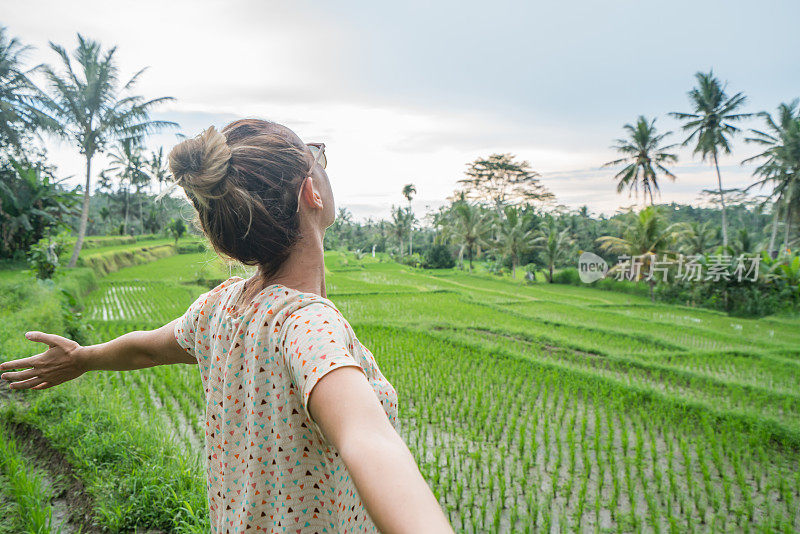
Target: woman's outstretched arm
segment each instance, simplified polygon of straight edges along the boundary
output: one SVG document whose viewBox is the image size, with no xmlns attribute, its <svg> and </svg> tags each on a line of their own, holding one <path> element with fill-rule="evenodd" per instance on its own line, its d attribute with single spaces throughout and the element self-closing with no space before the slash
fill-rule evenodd
<svg viewBox="0 0 800 534">
<path fill-rule="evenodd" d="M 350 474 L 371 518 L 383 534 L 408 533 L 454 533 L 450 525 L 405 443 L 392 426 L 363 372 L 355 366 L 343 366 L 323 376 L 313 388 L 308 401 L 309 413 L 325 436 L 337 449 Z"/>
<path fill-rule="evenodd" d="M 174 336 L 174 321 L 155 330 L 130 332 L 110 341 L 94 345 L 83 346 L 72 340 L 57 335 L 34 331 L 26 333 L 26 339 L 45 343 L 50 347 L 43 352 L 26 358 L 0 363 L 0 371 L 8 371 L 14 369 L 23 369 L 15 372 L 3 372 L 0 378 L 13 382 L 9 387 L 13 389 L 45 389 L 78 377 L 88 371 L 97 370 L 131 370 L 167 364 L 182 363 L 197 363 L 195 359 L 178 344 Z"/>
</svg>

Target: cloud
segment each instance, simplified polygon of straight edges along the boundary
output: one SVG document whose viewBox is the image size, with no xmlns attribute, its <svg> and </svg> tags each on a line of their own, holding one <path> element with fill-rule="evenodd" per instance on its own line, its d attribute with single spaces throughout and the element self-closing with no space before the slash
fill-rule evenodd
<svg viewBox="0 0 800 534">
<path fill-rule="evenodd" d="M 108 2 L 89 0 L 76 3 L 36 1 L 37 10 L 24 3 L 8 4 L 3 14 L 10 33 L 37 47 L 29 63 L 56 60 L 47 43 L 51 40 L 73 50 L 78 32 L 117 48 L 123 81 L 148 64 L 136 92 L 150 98 L 166 95 L 178 98 L 154 112 L 154 118 L 179 122 L 182 128 L 153 135 L 148 146 L 169 149 L 178 142 L 177 131 L 193 136 L 212 124 L 219 127 L 240 117 L 262 117 L 286 124 L 307 140 L 322 140 L 328 145 L 329 171 L 339 206 L 352 206 L 355 213 L 389 216 L 390 204 L 405 202 L 400 192 L 407 182 L 417 186 L 419 210 L 451 195 L 468 162 L 494 152 L 511 152 L 528 161 L 562 203 L 610 213 L 631 200 L 615 192 L 614 170 L 599 167 L 616 156 L 610 145 L 639 114 L 657 118 L 659 131 L 673 130 L 676 143 L 682 136 L 679 123 L 665 116 L 667 111 L 686 110 L 693 72 L 713 66 L 734 90 L 745 90 L 752 98 L 748 110 L 769 109 L 796 96 L 800 75 L 791 52 L 800 42 L 794 27 L 799 3 L 779 2 L 772 9 L 739 0 L 722 13 L 714 5 L 678 0 L 668 10 L 642 3 L 612 7 L 591 2 L 545 3 L 495 2 L 490 10 L 480 2 L 454 2 L 385 4 L 359 1 L 285 3 L 242 0 Z M 708 165 L 699 164 L 688 149 L 681 149 L 676 182 L 662 181 L 662 200 L 693 202 L 701 189 L 715 186 L 716 177 Z M 84 165 L 75 147 L 52 142 L 47 147 L 62 176 L 73 175 L 72 184 L 83 182 Z M 737 139 L 734 157 L 722 159 L 725 187 L 737 187 L 749 183 L 751 169 L 737 164 L 754 150 Z M 106 165 L 102 155 L 93 164 L 97 172 Z M 752 42 L 770 42 L 771 54 Z"/>
</svg>

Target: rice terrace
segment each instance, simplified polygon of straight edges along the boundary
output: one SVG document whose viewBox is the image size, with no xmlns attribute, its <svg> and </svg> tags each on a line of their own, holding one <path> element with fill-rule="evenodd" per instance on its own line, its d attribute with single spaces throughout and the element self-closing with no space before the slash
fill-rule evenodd
<svg viewBox="0 0 800 534">
<path fill-rule="evenodd" d="M 458 532 L 596 531 L 615 532 L 794 531 L 800 527 L 799 414 L 800 406 L 800 326 L 796 320 L 734 318 L 712 311 L 653 303 L 645 297 L 588 288 L 526 284 L 447 269 L 423 271 L 376 256 L 328 252 L 329 296 L 349 318 L 360 339 L 379 355 L 384 372 L 405 394 L 400 403 L 402 434 Z M 51 503 L 53 467 L 24 446 L 20 432 L 37 432 L 69 461 L 100 524 L 116 530 L 147 524 L 163 529 L 188 532 L 203 530 L 203 387 L 193 366 L 162 366 L 138 371 L 90 373 L 60 388 L 23 395 L 15 402 L 5 396 L 2 442 L 2 466 L 32 462 L 36 470 L 4 470 L 3 486 L 6 499 L 20 498 L 29 512 L 18 520 L 31 523 L 60 511 L 67 504 L 63 495 Z M 212 252 L 188 252 L 120 269 L 96 280 L 87 272 L 74 284 L 93 282 L 83 312 L 98 343 L 131 330 L 156 328 L 180 314 L 204 288 L 203 280 L 247 273 L 226 268 Z M 4 343 L 25 352 L 10 330 L 3 328 Z M 133 245 L 150 251 L 159 241 L 142 241 Z M 102 255 L 104 248 L 88 248 L 87 257 Z M 14 279 L 15 271 L 4 271 L 4 279 Z"/>
<path fill-rule="evenodd" d="M 799 1 L 545 2 L 409 2 L 224 0 L 110 2 L 38 0 L 5 4 L 0 29 L 0 534 L 611 534 L 800 533 L 800 138 Z"/>
</svg>

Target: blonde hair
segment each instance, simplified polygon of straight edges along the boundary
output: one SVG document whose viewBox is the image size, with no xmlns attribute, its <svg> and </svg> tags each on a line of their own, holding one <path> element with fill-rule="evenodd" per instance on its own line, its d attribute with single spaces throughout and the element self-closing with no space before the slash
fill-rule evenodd
<svg viewBox="0 0 800 534">
<path fill-rule="evenodd" d="M 184 140 L 173 148 L 169 155 L 169 166 L 175 180 L 184 190 L 197 211 L 197 223 L 217 252 L 247 265 L 259 265 L 267 276 L 271 276 L 289 256 L 290 249 L 300 238 L 297 196 L 301 182 L 312 168 L 304 146 L 287 135 L 288 129 L 279 124 L 257 119 L 243 119 L 232 122 L 218 132 L 212 125 L 195 138 Z"/>
</svg>

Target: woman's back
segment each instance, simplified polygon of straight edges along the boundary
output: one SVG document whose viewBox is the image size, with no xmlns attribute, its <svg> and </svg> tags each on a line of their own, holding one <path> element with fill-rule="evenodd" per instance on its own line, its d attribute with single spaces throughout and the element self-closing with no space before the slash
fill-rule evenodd
<svg viewBox="0 0 800 534">
<path fill-rule="evenodd" d="M 205 437 L 208 472 L 207 484 L 212 532 L 376 532 L 337 450 L 325 440 L 318 426 L 309 418 L 307 403 L 312 388 L 326 373 L 344 365 L 362 368 L 393 426 L 397 428 L 397 393 L 381 373 L 371 352 L 361 344 L 347 321 L 330 300 L 312 293 L 303 293 L 276 283 L 265 288 L 249 303 L 238 308 L 235 303 L 244 289 L 245 280 L 234 276 L 196 300 L 176 324 L 175 337 L 179 344 L 197 359 L 207 400 Z"/>
</svg>

